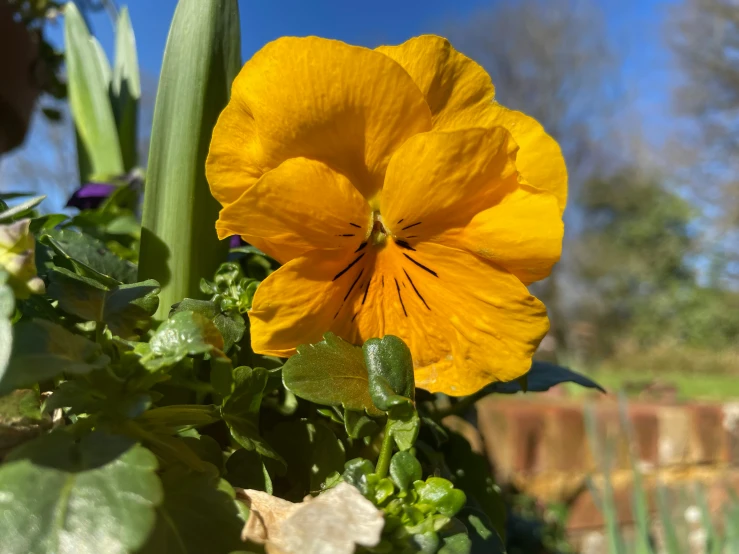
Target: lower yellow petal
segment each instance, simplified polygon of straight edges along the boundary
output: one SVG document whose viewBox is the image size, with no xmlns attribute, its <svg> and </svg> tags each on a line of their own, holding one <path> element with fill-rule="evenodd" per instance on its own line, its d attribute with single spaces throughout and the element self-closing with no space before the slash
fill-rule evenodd
<svg viewBox="0 0 739 554">
<path fill-rule="evenodd" d="M 363 242 L 371 227 L 371 210 L 367 202 L 347 178 L 320 162 L 303 158 L 291 158 L 267 173 L 255 184 L 246 190 L 238 200 L 228 205 L 221 211 L 216 225 L 220 239 L 232 235 L 239 235 L 252 244 L 260 243 L 266 253 L 283 262 L 311 250 L 341 248 L 354 250 Z"/>
<path fill-rule="evenodd" d="M 560 259 L 564 229 L 556 198 L 551 194 L 531 190 L 527 187 L 515 184 L 495 205 L 479 213 L 464 227 L 450 230 L 434 238 L 434 242 L 468 251 L 497 264 L 515 275 L 527 285 L 548 276 L 554 264 Z"/>
<path fill-rule="evenodd" d="M 292 260 L 267 277 L 260 285 L 254 297 L 252 308 L 248 313 L 251 326 L 251 341 L 253 350 L 259 354 L 279 356 L 291 356 L 298 345 L 319 342 L 326 331 L 330 330 L 336 319 L 345 297 L 357 290 L 357 279 L 359 274 L 367 271 L 366 253 L 335 251 L 313 251 Z"/>
<path fill-rule="evenodd" d="M 369 338 L 392 334 L 400 337 L 407 343 L 413 354 L 417 386 L 433 392 L 442 392 L 456 396 L 471 394 L 492 381 L 510 381 L 529 371 L 533 354 L 549 327 L 545 306 L 531 295 L 517 277 L 467 252 L 437 244 L 420 243 L 412 251 L 391 243 L 377 254 L 373 262 L 371 279 L 341 312 L 331 329 L 345 339 L 358 343 Z"/>
</svg>

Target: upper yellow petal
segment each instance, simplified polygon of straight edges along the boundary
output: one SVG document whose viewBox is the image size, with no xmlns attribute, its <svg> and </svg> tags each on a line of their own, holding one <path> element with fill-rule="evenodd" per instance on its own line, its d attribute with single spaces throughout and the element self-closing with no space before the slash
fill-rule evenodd
<svg viewBox="0 0 739 554">
<path fill-rule="evenodd" d="M 246 63 L 234 82 L 229 110 L 219 121 L 215 129 L 208 173 L 211 187 L 217 197 L 234 200 L 229 189 L 244 189 L 254 182 L 254 174 L 275 167 L 288 158 L 305 157 L 319 160 L 347 175 L 365 197 L 372 198 L 381 187 L 386 166 L 393 151 L 409 137 L 431 128 L 431 115 L 422 93 L 402 67 L 381 53 L 337 41 L 313 37 L 285 37 L 268 44 Z M 242 137 L 251 137 L 243 153 L 225 143 L 240 123 L 238 131 Z M 226 169 L 236 167 L 240 162 L 245 168 L 243 174 Z"/>
<path fill-rule="evenodd" d="M 231 235 L 239 235 L 252 244 L 260 243 L 265 252 L 283 263 L 310 250 L 341 248 L 354 250 L 363 242 L 371 227 L 371 210 L 367 202 L 347 178 L 319 161 L 302 158 L 291 158 L 264 174 L 258 182 L 246 190 L 238 200 L 225 207 L 221 212 L 216 226 L 221 239 Z"/>
<path fill-rule="evenodd" d="M 413 38 L 398 46 L 382 46 L 376 49 L 397 61 L 410 75 L 424 94 L 431 110 L 435 129 L 448 130 L 461 127 L 454 122 L 463 113 L 468 110 L 476 110 L 479 104 L 491 104 L 494 100 L 495 88 L 487 72 L 478 64 L 454 49 L 447 39 L 430 34 Z"/>
<path fill-rule="evenodd" d="M 515 154 L 517 147 L 504 128 L 489 129 L 473 128 L 449 132 L 431 132 L 419 134 L 411 138 L 395 153 L 389 165 L 381 198 L 381 210 L 387 228 L 400 238 L 417 237 L 416 240 L 425 240 L 448 229 L 465 225 L 476 214 L 492 205 L 498 189 L 508 180 L 516 180 Z"/>
<path fill-rule="evenodd" d="M 404 67 L 424 93 L 432 111 L 434 130 L 452 130 L 473 127 L 489 127 L 502 126 L 510 132 L 520 149 L 517 159 L 517 168 L 524 179 L 533 187 L 551 193 L 557 198 L 561 213 L 565 209 L 567 197 L 567 173 L 564 159 L 557 143 L 536 120 L 522 113 L 505 108 L 494 100 L 495 89 L 488 74 L 481 66 L 454 49 L 446 39 L 434 36 L 420 36 L 397 46 L 383 46 L 377 49 L 391 57 Z"/>
</svg>

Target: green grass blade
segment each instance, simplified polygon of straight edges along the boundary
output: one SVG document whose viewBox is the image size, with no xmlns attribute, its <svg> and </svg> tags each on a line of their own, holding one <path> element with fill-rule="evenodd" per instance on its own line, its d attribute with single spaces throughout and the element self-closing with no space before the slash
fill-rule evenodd
<svg viewBox="0 0 739 554">
<path fill-rule="evenodd" d="M 723 545 L 721 538 L 717 532 L 712 520 L 709 509 L 705 491 L 701 485 L 697 485 L 695 489 L 695 495 L 701 512 L 703 528 L 706 534 L 706 554 L 721 554 Z"/>
<path fill-rule="evenodd" d="M 135 38 L 127 6 L 120 9 L 116 25 L 115 46 L 115 58 L 110 90 L 110 96 L 121 148 L 124 170 L 129 171 L 138 164 L 137 142 L 138 138 L 138 115 L 141 92 L 140 77 Z"/>
<path fill-rule="evenodd" d="M 665 550 L 665 554 L 681 554 L 681 549 L 677 534 L 675 525 L 672 519 L 670 511 L 670 505 L 667 498 L 667 489 L 659 484 L 656 488 L 656 500 L 658 513 L 663 533 L 663 537 Z"/>
<path fill-rule="evenodd" d="M 104 54 L 91 36 L 77 7 L 71 2 L 65 5 L 65 61 L 67 70 L 69 103 L 79 140 L 80 178 L 83 183 L 92 179 L 103 180 L 123 173 L 123 166 L 117 131 L 108 94 L 109 70 L 107 59 L 103 62 Z"/>
<path fill-rule="evenodd" d="M 629 457 L 633 478 L 633 510 L 637 531 L 635 545 L 635 554 L 652 554 L 652 549 L 650 543 L 650 536 L 649 513 L 647 495 L 643 483 L 643 479 L 637 463 L 637 455 L 635 451 L 634 434 L 628 415 L 628 406 L 626 397 L 622 392 L 619 396 L 619 416 L 621 427 L 627 441 Z"/>
<path fill-rule="evenodd" d="M 232 81 L 240 67 L 240 42 L 237 0 L 180 0 L 176 8 L 165 51 L 155 109 L 145 193 L 139 272 L 141 279 L 154 278 L 162 284 L 157 318 L 165 319 L 171 306 L 185 297 L 200 297 L 199 282 L 201 278 L 211 276 L 226 256 L 228 244 L 217 240 L 215 227 L 219 206 L 211 196 L 205 176 L 205 161 L 213 128 L 220 112 L 228 100 Z"/>
</svg>

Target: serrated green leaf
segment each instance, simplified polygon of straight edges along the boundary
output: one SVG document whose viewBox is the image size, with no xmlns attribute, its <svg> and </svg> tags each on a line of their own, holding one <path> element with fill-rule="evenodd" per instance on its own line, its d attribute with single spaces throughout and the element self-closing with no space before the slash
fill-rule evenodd
<svg viewBox="0 0 739 554">
<path fill-rule="evenodd" d="M 177 304 L 173 305 L 169 315 L 182 311 L 191 311 L 199 313 L 211 319 L 222 335 L 224 340 L 224 344 L 223 351 L 227 353 L 233 346 L 241 341 L 245 333 L 246 327 L 243 317 L 238 314 L 230 314 L 222 313 L 212 301 L 198 300 L 187 298 Z"/>
<path fill-rule="evenodd" d="M 101 241 L 90 236 L 70 229 L 53 229 L 47 231 L 45 235 L 39 238 L 40 242 L 50 245 L 54 249 L 55 256 L 60 256 L 64 259 L 68 260 L 75 272 L 79 274 L 95 280 L 107 286 L 115 286 L 124 283 L 134 283 L 136 279 L 136 266 L 112 253 Z"/>
<path fill-rule="evenodd" d="M 227 554 L 244 548 L 240 536 L 244 523 L 237 508 L 234 491 L 227 482 L 208 474 L 185 472 L 175 468 L 164 473 L 161 478 L 164 489 L 164 501 L 157 511 L 156 527 L 140 554 Z"/>
<path fill-rule="evenodd" d="M 80 177 L 82 182 L 119 175 L 124 172 L 119 141 L 109 97 L 109 75 L 105 75 L 105 70 L 99 59 L 99 53 L 80 13 L 74 3 L 66 3 L 65 8 L 65 64 L 67 69 L 68 95 L 72 114 L 79 139 L 78 144 L 83 150 L 80 154 L 89 165 L 89 174 L 81 173 Z"/>
<path fill-rule="evenodd" d="M 228 253 L 228 241 L 219 241 L 212 227 L 221 207 L 211 194 L 205 175 L 205 162 L 214 124 L 229 98 L 231 85 L 241 66 L 238 4 L 236 0 L 181 0 L 177 3 L 165 50 L 155 107 L 149 154 L 143 213 L 139 271 L 141 279 L 153 278 L 164 284 L 157 318 L 164 319 L 171 305 L 186 297 L 198 295 L 200 278 L 213 274 Z"/>
<path fill-rule="evenodd" d="M 94 280 L 76 274 L 63 268 L 52 268 L 48 274 L 50 281 L 48 295 L 57 300 L 59 308 L 69 313 L 86 320 L 106 323 L 113 334 L 125 339 L 135 339 L 151 327 L 151 318 L 158 305 L 159 284 L 152 280 L 145 282 L 108 287 Z"/>
<path fill-rule="evenodd" d="M 255 450 L 261 455 L 275 459 L 282 462 L 281 456 L 261 437 L 259 429 L 259 412 L 265 388 L 267 384 L 269 374 L 265 368 L 251 368 L 242 366 L 234 369 L 232 391 L 224 400 L 221 410 L 222 417 L 228 426 L 232 436 L 240 445 L 248 450 Z"/>
<path fill-rule="evenodd" d="M 212 321 L 198 313 L 187 311 L 177 313 L 160 326 L 148 343 L 139 343 L 134 350 L 142 356 L 140 363 L 152 372 L 164 367 L 173 365 L 189 355 L 196 355 L 220 351 L 223 347 L 223 339 Z"/>
<path fill-rule="evenodd" d="M 63 373 L 74 374 L 82 374 L 106 367 L 111 359 L 103 353 L 101 346 L 54 323 L 40 319 L 21 322 L 15 326 L 15 339 L 9 364 L 3 373 L 0 369 L 0 394 L 6 393 L 16 388 L 28 386 Z"/>
<path fill-rule="evenodd" d="M 26 444 L 12 452 L 7 461 L 0 469 L 0 531 L 3 552 L 9 554 L 61 554 L 96 551 L 115 552 L 133 552 L 143 545 L 155 525 L 155 508 L 162 502 L 162 489 L 156 474 L 157 462 L 150 452 L 126 439 L 96 432 L 76 442 L 72 434 L 58 431 Z"/>
<path fill-rule="evenodd" d="M 369 415 L 379 416 L 383 414 L 373 403 L 369 393 L 369 380 L 364 361 L 364 355 L 361 348 L 354 346 L 331 333 L 325 333 L 323 341 L 313 345 L 302 345 L 297 348 L 297 353 L 286 362 L 282 370 L 282 377 L 285 387 L 297 396 L 318 404 L 332 406 L 342 406 L 347 409 L 357 411 L 366 411 Z"/>
<path fill-rule="evenodd" d="M 117 128 L 123 163 L 124 171 L 129 171 L 137 165 L 137 122 L 139 101 L 141 96 L 140 78 L 135 38 L 127 7 L 123 6 L 119 12 L 116 24 L 115 41 L 115 58 L 110 90 L 110 96 Z"/>
</svg>

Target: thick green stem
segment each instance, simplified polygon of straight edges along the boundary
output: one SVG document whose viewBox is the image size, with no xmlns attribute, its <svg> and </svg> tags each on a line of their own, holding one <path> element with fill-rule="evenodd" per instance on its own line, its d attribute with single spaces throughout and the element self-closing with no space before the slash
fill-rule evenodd
<svg viewBox="0 0 739 554">
<path fill-rule="evenodd" d="M 380 478 L 384 478 L 388 473 L 391 457 L 392 457 L 394 440 L 390 431 L 391 427 L 391 420 L 389 417 L 385 427 L 383 441 L 381 447 L 380 453 L 376 467 L 376 473 Z"/>
</svg>

